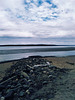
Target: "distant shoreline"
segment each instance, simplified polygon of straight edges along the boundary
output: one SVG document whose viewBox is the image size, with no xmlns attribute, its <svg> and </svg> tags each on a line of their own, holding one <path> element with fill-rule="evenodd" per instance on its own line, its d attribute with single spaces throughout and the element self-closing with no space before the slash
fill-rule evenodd
<svg viewBox="0 0 75 100">
<path fill-rule="evenodd" d="M 35 48 L 27 49 L 20 49 L 6 50 L 0 50 L 0 55 L 9 54 L 15 54 L 24 53 L 28 53 L 41 52 L 52 52 L 65 51 L 74 51 L 75 49 L 75 47 L 65 47 L 63 48 L 37 48 L 33 49 Z"/>
<path fill-rule="evenodd" d="M 10 44 L 6 45 L 0 45 L 0 47 L 7 46 L 75 46 L 75 45 L 62 45 L 50 44 Z"/>
</svg>

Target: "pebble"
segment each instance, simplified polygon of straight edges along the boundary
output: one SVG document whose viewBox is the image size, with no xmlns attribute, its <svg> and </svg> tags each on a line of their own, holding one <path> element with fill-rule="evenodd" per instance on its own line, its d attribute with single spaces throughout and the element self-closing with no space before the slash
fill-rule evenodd
<svg viewBox="0 0 75 100">
<path fill-rule="evenodd" d="M 28 85 L 23 85 L 23 88 L 26 89 L 28 88 Z"/>
<path fill-rule="evenodd" d="M 49 65 L 51 64 L 49 62 L 45 62 Z"/>
<path fill-rule="evenodd" d="M 48 78 L 51 78 L 52 76 L 53 75 L 49 75 Z"/>
<path fill-rule="evenodd" d="M 21 70 L 21 75 L 23 75 L 25 77 L 29 78 L 28 74 L 22 71 Z"/>
<path fill-rule="evenodd" d="M 23 91 L 22 90 L 19 94 L 19 96 L 22 96 L 20 97 L 24 96 L 25 92 Z"/>
<path fill-rule="evenodd" d="M 26 90 L 26 92 L 29 96 L 30 93 L 29 90 Z"/>
<path fill-rule="evenodd" d="M 5 100 L 10 100 L 13 96 L 13 91 L 11 91 L 13 90 L 9 91 L 7 95 L 5 96 Z"/>
<path fill-rule="evenodd" d="M 30 70 L 30 73 L 33 74 L 33 70 Z"/>
<path fill-rule="evenodd" d="M 42 72 L 45 74 L 48 72 L 44 71 Z"/>
<path fill-rule="evenodd" d="M 0 85 L 0 90 L 2 90 L 6 87 L 4 85 Z"/>
<path fill-rule="evenodd" d="M 33 82 L 30 80 L 28 80 L 28 82 Z"/>
<path fill-rule="evenodd" d="M 5 100 L 5 97 L 1 97 L 1 99 L 0 100 Z"/>
<path fill-rule="evenodd" d="M 48 83 L 49 82 L 45 81 L 44 80 L 43 85 L 48 84 Z"/>
</svg>

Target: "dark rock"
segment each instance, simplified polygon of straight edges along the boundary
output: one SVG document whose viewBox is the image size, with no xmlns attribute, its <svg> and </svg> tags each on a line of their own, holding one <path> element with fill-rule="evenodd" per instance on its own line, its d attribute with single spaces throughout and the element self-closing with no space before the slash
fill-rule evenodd
<svg viewBox="0 0 75 100">
<path fill-rule="evenodd" d="M 6 88 L 5 87 L 4 85 L 0 85 L 0 91 L 1 91 Z"/>
<path fill-rule="evenodd" d="M 33 70 L 30 70 L 30 73 L 33 74 Z"/>
<path fill-rule="evenodd" d="M 37 56 L 30 56 L 27 58 L 42 58 L 42 56 L 41 56 L 35 55 Z"/>
<path fill-rule="evenodd" d="M 29 86 L 27 85 L 23 85 L 23 87 L 26 91 L 27 90 Z"/>
<path fill-rule="evenodd" d="M 26 92 L 29 96 L 30 94 L 29 88 L 27 91 L 26 89 Z"/>
<path fill-rule="evenodd" d="M 20 97 L 24 96 L 25 92 L 24 91 L 20 91 L 19 95 Z"/>
<path fill-rule="evenodd" d="M 35 89 L 34 91 L 34 88 L 30 87 L 29 90 L 30 93 L 34 93 Z"/>
<path fill-rule="evenodd" d="M 1 97 L 0 100 L 5 100 L 5 97 Z"/>
<path fill-rule="evenodd" d="M 74 63 L 68 62 L 66 62 L 67 64 L 74 65 Z"/>
<path fill-rule="evenodd" d="M 44 81 L 43 84 L 44 85 L 48 84 L 48 82 L 46 81 Z"/>
<path fill-rule="evenodd" d="M 67 69 L 63 68 L 59 70 L 60 72 L 65 73 L 67 72 Z"/>
<path fill-rule="evenodd" d="M 13 100 L 13 97 L 14 91 L 10 90 L 12 91 L 8 91 L 10 92 L 5 96 L 5 100 Z"/>
</svg>

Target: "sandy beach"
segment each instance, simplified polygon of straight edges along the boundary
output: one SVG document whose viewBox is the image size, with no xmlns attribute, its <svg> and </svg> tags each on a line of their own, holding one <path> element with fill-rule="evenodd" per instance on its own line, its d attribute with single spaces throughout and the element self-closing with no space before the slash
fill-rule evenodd
<svg viewBox="0 0 75 100">
<path fill-rule="evenodd" d="M 44 58 L 50 61 L 52 61 L 52 64 L 60 68 L 66 68 L 71 69 L 75 68 L 75 56 L 67 56 L 63 57 L 48 57 Z"/>
<path fill-rule="evenodd" d="M 4 77 L 5 73 L 5 71 L 9 68 L 18 61 L 10 61 L 8 62 L 4 62 L 0 63 L 0 80 Z"/>
<path fill-rule="evenodd" d="M 46 97 L 43 99 L 42 100 L 59 100 L 57 99 L 62 100 L 75 100 L 75 94 L 74 96 L 75 90 L 75 56 L 67 56 L 65 57 L 45 57 L 41 58 L 49 61 L 50 61 L 52 66 L 56 66 L 58 68 L 62 69 L 63 68 L 71 70 L 67 73 L 69 74 L 61 75 L 60 74 L 56 81 L 55 84 L 55 92 L 56 90 L 55 95 L 53 98 L 47 99 L 46 98 Z M 5 71 L 17 62 L 18 62 L 18 60 L 16 61 L 15 60 L 8 62 L 4 62 L 0 63 L 0 80 L 4 77 L 5 73 Z M 49 84 L 47 85 L 48 87 L 49 89 Z M 40 100 L 42 99 L 38 99 L 36 100 Z M 39 90 L 38 93 L 40 93 Z M 40 91 L 42 91 L 41 89 Z"/>
</svg>

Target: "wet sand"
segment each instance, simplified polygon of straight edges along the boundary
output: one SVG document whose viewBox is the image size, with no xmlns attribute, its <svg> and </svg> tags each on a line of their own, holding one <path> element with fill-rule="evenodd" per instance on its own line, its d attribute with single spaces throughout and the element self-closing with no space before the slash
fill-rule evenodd
<svg viewBox="0 0 75 100">
<path fill-rule="evenodd" d="M 14 54 L 25 53 L 29 53 L 42 52 L 50 52 L 63 51 L 74 51 L 75 49 L 75 47 L 66 47 L 60 48 L 62 47 L 57 48 L 59 47 L 51 48 L 43 48 L 39 47 L 41 48 L 36 48 L 22 49 L 15 49 L 11 50 L 13 49 L 9 50 L 0 50 L 0 55 L 10 54 Z"/>
</svg>

